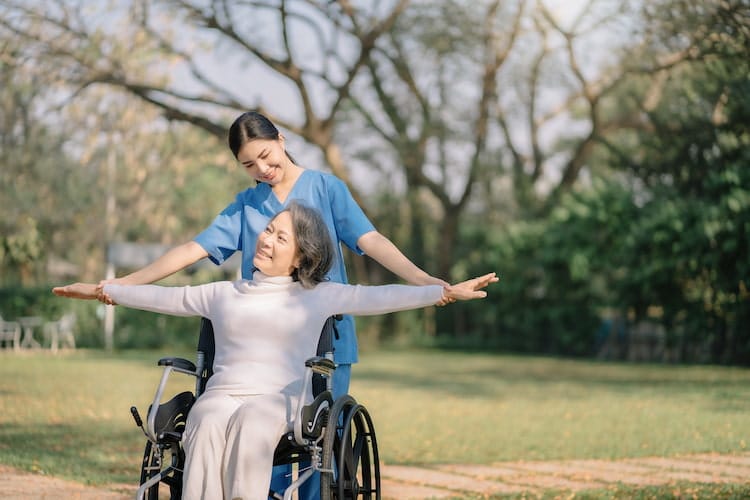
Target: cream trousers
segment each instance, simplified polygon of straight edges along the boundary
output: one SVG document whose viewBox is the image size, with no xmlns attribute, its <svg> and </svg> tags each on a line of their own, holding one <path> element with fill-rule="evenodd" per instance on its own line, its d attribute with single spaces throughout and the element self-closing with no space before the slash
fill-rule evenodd
<svg viewBox="0 0 750 500">
<path fill-rule="evenodd" d="M 282 394 L 256 395 L 229 395 L 222 393 L 207 391 L 198 398 L 188 416 L 184 437 L 186 460 L 183 478 L 183 500 L 267 500 L 271 477 L 274 451 L 282 436 L 292 428 L 292 397 Z"/>
</svg>

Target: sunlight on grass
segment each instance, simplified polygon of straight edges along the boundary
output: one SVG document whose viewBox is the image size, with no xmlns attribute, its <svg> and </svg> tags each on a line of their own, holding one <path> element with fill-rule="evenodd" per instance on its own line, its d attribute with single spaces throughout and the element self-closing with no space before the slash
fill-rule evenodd
<svg viewBox="0 0 750 500">
<path fill-rule="evenodd" d="M 745 451 L 750 423 L 750 370 L 734 368 L 630 365 L 491 355 L 433 352 L 380 352 L 364 356 L 353 375 L 352 392 L 373 414 L 382 457 L 388 463 L 487 463 L 495 461 L 577 458 L 615 458 L 714 451 L 721 452 Z"/>
<path fill-rule="evenodd" d="M 0 462 L 35 472 L 61 476 L 84 482 L 137 482 L 138 470 L 145 438 L 133 421 L 128 408 L 135 404 L 144 416 L 162 372 L 155 364 L 160 355 L 155 353 L 141 354 L 139 360 L 93 352 L 79 352 L 55 356 L 45 353 L 1 354 L 0 359 L 0 406 L 4 409 L 0 415 Z M 174 376 L 170 385 L 170 393 L 193 388 L 193 381 L 187 376 Z"/>
<path fill-rule="evenodd" d="M 372 412 L 382 458 L 387 463 L 485 463 L 516 459 L 613 458 L 705 452 L 734 452 L 746 450 L 750 425 L 750 370 L 737 368 L 660 366 L 611 364 L 541 358 L 418 351 L 365 353 L 354 371 L 351 393 Z M 163 353 L 105 353 L 80 351 L 56 356 L 45 353 L 0 354 L 0 463 L 89 483 L 136 482 L 145 438 L 134 424 L 128 410 L 134 403 L 144 415 L 162 372 L 155 362 Z M 169 394 L 192 388 L 192 378 L 176 375 Z M 170 353 L 192 358 L 192 353 Z"/>
</svg>

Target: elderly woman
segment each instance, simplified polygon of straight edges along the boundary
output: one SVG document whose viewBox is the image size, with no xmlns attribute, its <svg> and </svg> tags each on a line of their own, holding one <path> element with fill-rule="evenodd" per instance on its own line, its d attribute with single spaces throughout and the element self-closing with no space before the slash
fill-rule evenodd
<svg viewBox="0 0 750 500">
<path fill-rule="evenodd" d="M 371 315 L 423 307 L 452 300 L 465 300 L 485 297 L 484 287 L 498 280 L 494 273 L 447 287 L 438 285 L 416 286 L 399 285 L 367 286 L 341 284 L 323 280 L 333 260 L 334 249 L 324 222 L 317 211 L 297 203 L 292 204 L 273 218 L 258 239 L 253 260 L 254 272 L 251 280 L 212 283 L 193 287 L 164 287 L 152 285 L 105 285 L 105 291 L 116 303 L 130 307 L 173 315 L 208 317 L 214 326 L 216 349 L 213 375 L 209 380 L 206 390 L 191 409 L 184 434 L 186 457 L 183 492 L 183 499 L 251 499 L 266 500 L 270 483 L 274 450 L 281 437 L 291 428 L 293 400 L 302 388 L 305 360 L 315 354 L 319 335 L 326 318 L 336 314 Z M 56 295 L 89 299 L 97 285 L 78 283 L 53 289 Z"/>
</svg>

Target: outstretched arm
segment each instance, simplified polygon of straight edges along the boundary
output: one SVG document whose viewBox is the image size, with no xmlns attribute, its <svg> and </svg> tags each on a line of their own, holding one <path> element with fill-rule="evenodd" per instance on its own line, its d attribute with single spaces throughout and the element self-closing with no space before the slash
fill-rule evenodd
<svg viewBox="0 0 750 500">
<path fill-rule="evenodd" d="M 438 278 L 433 277 L 410 261 L 395 245 L 392 241 L 377 231 L 371 231 L 361 236 L 357 242 L 358 246 L 370 257 L 379 263 L 384 267 L 409 283 L 415 285 L 429 285 L 433 284 L 438 285 L 447 286 L 448 283 Z"/>
<path fill-rule="evenodd" d="M 227 282 L 215 282 L 197 286 L 169 287 L 153 285 L 127 286 L 112 284 L 108 284 L 104 287 L 108 295 L 112 297 L 111 304 L 118 304 L 137 309 L 178 316 L 209 316 L 214 295 L 226 287 Z M 53 293 L 63 297 L 83 299 L 95 299 L 99 285 L 87 283 L 75 283 L 66 286 L 53 288 Z"/>
<path fill-rule="evenodd" d="M 105 284 L 135 285 L 148 284 L 158 281 L 175 273 L 208 256 L 207 252 L 201 245 L 194 241 L 189 241 L 170 250 L 153 262 L 139 270 L 122 277 L 110 280 L 102 280 L 97 287 L 97 298 L 102 302 L 108 304 L 114 304 L 112 298 L 102 289 Z"/>
<path fill-rule="evenodd" d="M 431 285 L 419 286 L 394 284 L 373 286 L 359 285 L 350 285 L 328 282 L 317 285 L 318 292 L 313 294 L 317 299 L 316 308 L 320 311 L 325 311 L 325 315 L 339 314 L 372 315 L 388 313 L 444 304 L 448 301 L 481 299 L 488 295 L 482 289 L 499 280 L 494 272 L 450 286 Z"/>
<path fill-rule="evenodd" d="M 136 271 L 125 276 L 107 281 L 113 283 L 125 285 L 132 285 L 149 284 L 167 277 L 208 256 L 207 252 L 201 245 L 194 241 L 190 241 L 171 249 L 152 263 Z"/>
<path fill-rule="evenodd" d="M 150 264 L 132 273 L 122 277 L 110 280 L 103 280 L 97 285 L 81 283 L 76 283 L 61 287 L 54 288 L 53 293 L 60 296 L 82 299 L 97 299 L 108 304 L 114 304 L 111 298 L 103 291 L 103 285 L 107 283 L 132 285 L 147 284 L 160 280 L 177 272 L 207 256 L 206 250 L 200 245 L 194 241 L 189 241 L 172 249 Z"/>
</svg>

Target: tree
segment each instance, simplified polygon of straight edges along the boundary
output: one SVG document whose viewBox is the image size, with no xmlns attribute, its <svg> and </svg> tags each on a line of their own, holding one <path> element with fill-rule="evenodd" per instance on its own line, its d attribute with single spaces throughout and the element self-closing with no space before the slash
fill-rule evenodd
<svg viewBox="0 0 750 500">
<path fill-rule="evenodd" d="M 84 3 L 57 1 L 54 9 L 25 2 L 8 2 L 8 14 L 1 20 L 5 28 L 36 47 L 39 57 L 55 58 L 69 83 L 78 88 L 107 84 L 123 89 L 158 107 L 168 119 L 187 121 L 222 139 L 226 136 L 226 119 L 248 108 L 259 109 L 284 128 L 300 136 L 320 149 L 334 173 L 344 179 L 349 178 L 339 148 L 333 139 L 335 116 L 349 92 L 349 86 L 369 56 L 380 36 L 389 29 L 409 2 L 401 0 L 386 9 L 375 5 L 370 11 L 346 2 L 281 2 L 277 5 L 250 2 L 229 6 L 224 1 L 198 2 L 177 0 L 147 1 L 134 0 L 113 10 L 104 4 L 99 12 Z M 249 87 L 240 94 L 230 81 L 218 81 L 215 65 L 201 64 L 200 58 L 207 52 L 217 58 L 228 54 L 239 59 L 231 68 L 232 73 L 242 74 L 241 65 L 262 66 L 291 89 L 302 119 L 287 119 L 273 109 L 281 107 L 256 96 L 264 94 L 266 89 L 244 76 Z M 190 79 L 191 90 L 186 90 L 182 80 L 167 79 L 164 71 L 143 72 L 143 68 L 164 63 L 177 67 Z M 107 30 L 114 17 L 119 30 Z"/>
<path fill-rule="evenodd" d="M 400 189 L 409 205 L 398 212 L 400 217 L 411 214 L 409 227 L 417 246 L 412 253 L 424 262 L 435 262 L 438 275 L 452 276 L 451 264 L 459 258 L 454 251 L 461 236 L 459 225 L 475 217 L 494 227 L 517 217 L 541 217 L 553 209 L 584 173 L 594 174 L 598 167 L 589 160 L 596 148 L 616 131 L 633 127 L 632 116 L 611 113 L 615 90 L 627 79 L 630 68 L 620 63 L 629 52 L 635 51 L 642 41 L 629 39 L 629 26 L 636 19 L 635 5 L 629 2 L 587 1 L 572 18 L 540 1 L 509 2 L 485 1 L 470 4 L 454 1 L 416 3 L 399 17 L 394 29 L 382 38 L 367 65 L 367 78 L 356 82 L 351 93 L 354 118 L 359 114 L 362 130 L 375 131 L 383 142 L 375 152 L 369 140 L 354 154 L 403 182 L 399 186 L 389 182 L 387 189 Z"/>
<path fill-rule="evenodd" d="M 202 131 L 183 123 L 168 123 L 161 119 L 158 110 L 130 94 L 97 88 L 87 88 L 70 100 L 56 72 L 41 59 L 30 65 L 30 49 L 5 37 L 0 76 L 4 90 L 0 104 L 0 129 L 2 231 L 0 240 L 4 284 L 38 285 L 49 279 L 100 279 L 104 277 L 107 244 L 112 241 L 176 244 L 194 236 L 196 227 L 204 227 L 247 177 L 231 161 L 225 147 Z"/>
<path fill-rule="evenodd" d="M 638 107 L 645 125 L 634 138 L 639 148 L 634 152 L 623 139 L 621 148 L 611 147 L 621 167 L 643 186 L 643 215 L 634 224 L 632 241 L 639 242 L 633 251 L 647 259 L 648 265 L 639 267 L 632 291 L 646 304 L 655 304 L 664 309 L 662 320 L 672 334 L 672 342 L 680 346 L 682 357 L 719 362 L 748 362 L 750 358 L 750 296 L 747 291 L 750 272 L 750 180 L 747 167 L 750 147 L 750 108 L 746 97 L 750 91 L 750 4 L 745 1 L 711 1 L 698 4 L 681 0 L 666 0 L 648 5 L 648 40 L 656 53 L 686 54 L 653 82 L 638 78 L 623 102 L 649 102 L 649 107 Z M 639 91 L 650 95 L 647 101 L 631 97 Z"/>
<path fill-rule="evenodd" d="M 609 164 L 609 175 L 564 195 L 559 205 L 543 220 L 513 224 L 503 234 L 487 234 L 481 229 L 466 227 L 468 247 L 485 248 L 487 239 L 497 251 L 492 256 L 498 269 L 510 262 L 510 268 L 501 272 L 505 286 L 488 300 L 494 301 L 492 313 L 469 306 L 463 322 L 473 334 L 511 349 L 585 355 L 593 346 L 598 317 L 611 310 L 627 320 L 630 327 L 645 321 L 661 325 L 666 333 L 663 360 L 747 364 L 750 360 L 750 297 L 747 284 L 750 279 L 750 155 L 750 108 L 748 102 L 750 63 L 750 9 L 737 3 L 719 2 L 696 5 L 692 2 L 668 1 L 646 6 L 654 11 L 647 32 L 658 36 L 640 59 L 647 68 L 669 59 L 676 63 L 656 75 L 633 71 L 616 92 L 625 114 L 640 116 L 640 125 L 610 136 L 607 148 L 600 150 L 598 160 Z M 461 263 L 474 273 L 483 261 L 475 255 Z"/>
<path fill-rule="evenodd" d="M 65 147 L 66 137 L 51 124 L 39 119 L 43 115 L 44 89 L 55 83 L 42 73 L 36 72 L 28 62 L 28 55 L 18 43 L 7 41 L 0 46 L 0 84 L 3 88 L 0 104 L 0 202 L 3 216 L 0 222 L 0 262 L 4 284 L 32 285 L 43 275 L 50 246 L 55 232 L 66 229 L 66 222 L 80 214 L 81 209 L 86 203 L 87 195 L 77 190 L 76 183 L 81 177 Z"/>
<path fill-rule="evenodd" d="M 54 2 L 31 3 L 18 1 L 8 1 L 0 25 L 34 49 L 37 58 L 51 60 L 57 67 L 57 73 L 77 91 L 101 84 L 122 89 L 157 107 L 167 119 L 189 122 L 224 141 L 229 121 L 241 111 L 252 108 L 260 110 L 284 129 L 300 137 L 318 149 L 333 173 L 348 182 L 350 174 L 334 136 L 337 114 L 348 96 L 351 84 L 369 57 L 379 38 L 390 29 L 409 2 L 400 0 L 384 7 L 378 1 L 368 7 L 356 6 L 348 2 L 295 2 L 283 0 L 277 4 L 254 2 L 228 4 L 219 0 L 204 2 L 181 0 L 136 0 L 95 7 L 85 2 L 61 0 Z M 298 111 L 290 118 L 281 111 L 289 106 L 274 100 L 290 100 Z M 282 97 L 264 97 L 281 88 L 286 89 Z M 354 196 L 361 201 L 357 188 L 349 181 Z M 220 77 L 223 70 L 232 77 Z"/>
<path fill-rule="evenodd" d="M 576 182 L 596 141 L 621 123 L 604 121 L 600 104 L 623 75 L 617 60 L 593 61 L 587 48 L 602 32 L 622 31 L 631 12 L 629 2 L 591 0 L 571 20 L 537 0 L 465 2 L 454 1 L 353 4 L 349 2 L 295 2 L 227 4 L 221 1 L 195 2 L 184 0 L 132 1 L 106 13 L 73 1 L 56 1 L 54 10 L 11 0 L 1 23 L 35 49 L 40 57 L 54 58 L 66 80 L 79 89 L 102 83 L 121 88 L 158 107 L 167 118 L 187 121 L 223 138 L 230 113 L 257 107 L 286 129 L 317 147 L 334 173 L 348 182 L 357 199 L 364 183 L 354 185 L 346 159 L 364 158 L 370 173 L 381 167 L 372 161 L 376 151 L 383 151 L 395 165 L 386 169 L 401 180 L 408 203 L 401 212 L 416 238 L 410 257 L 439 275 L 450 277 L 459 222 L 464 214 L 491 213 L 497 197 L 515 200 L 500 207 L 529 214 L 541 214 Z M 298 110 L 297 119 L 284 117 L 280 105 L 264 97 L 269 84 L 275 88 L 282 85 Z M 234 78 L 217 78 L 217 64 L 205 64 L 206 57 L 225 60 L 244 85 L 234 85 Z M 167 63 L 190 80 L 170 78 L 156 68 Z M 364 139 L 353 137 L 358 130 L 351 125 L 358 115 Z M 572 136 L 560 131 L 561 122 L 567 129 L 583 130 Z M 373 147 L 373 132 L 382 140 Z"/>
</svg>

